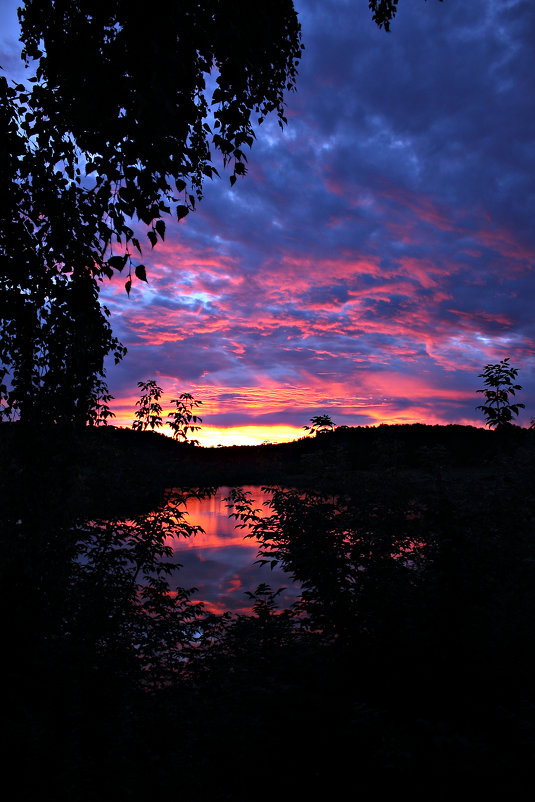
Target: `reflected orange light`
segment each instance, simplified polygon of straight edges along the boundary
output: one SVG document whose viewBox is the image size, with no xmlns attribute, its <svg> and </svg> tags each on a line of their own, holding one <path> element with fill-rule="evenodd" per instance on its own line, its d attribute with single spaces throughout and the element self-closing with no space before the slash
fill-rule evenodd
<svg viewBox="0 0 535 802">
<path fill-rule="evenodd" d="M 177 549 L 192 549 L 199 550 L 232 546 L 238 546 L 250 552 L 250 560 L 254 561 L 258 548 L 258 543 L 244 538 L 249 531 L 248 527 L 241 529 L 236 527 L 238 520 L 229 516 L 232 509 L 226 499 L 231 491 L 231 487 L 220 487 L 214 495 L 203 499 L 192 498 L 188 499 L 186 516 L 190 524 L 201 527 L 203 531 L 196 534 L 194 538 L 185 540 L 181 538 L 174 543 Z M 262 509 L 264 501 L 268 500 L 268 495 L 264 493 L 256 486 L 243 486 L 243 490 L 252 493 L 252 502 L 255 509 Z"/>
<path fill-rule="evenodd" d="M 251 531 L 247 526 L 243 529 L 236 528 L 237 520 L 228 516 L 232 510 L 226 500 L 230 493 L 230 487 L 221 487 L 212 495 L 203 499 L 189 498 L 184 512 L 189 523 L 203 528 L 204 532 L 198 532 L 194 537 L 184 538 L 179 535 L 170 535 L 167 544 L 172 547 L 175 557 L 181 565 L 179 581 L 183 587 L 197 587 L 196 600 L 203 602 L 209 611 L 221 614 L 228 609 L 236 613 L 251 614 L 252 603 L 247 594 L 264 581 L 285 589 L 279 600 L 279 606 L 288 608 L 298 595 L 298 587 L 280 566 L 273 569 L 255 564 L 258 554 L 259 543 L 253 538 L 244 537 Z M 252 507 L 261 514 L 270 514 L 263 504 L 271 497 L 257 486 L 245 486 L 241 488 L 250 494 Z"/>
</svg>

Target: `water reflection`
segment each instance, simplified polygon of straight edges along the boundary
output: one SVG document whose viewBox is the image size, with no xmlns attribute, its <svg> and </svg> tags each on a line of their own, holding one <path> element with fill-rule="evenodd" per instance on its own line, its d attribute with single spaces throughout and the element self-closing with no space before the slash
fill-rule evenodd
<svg viewBox="0 0 535 802">
<path fill-rule="evenodd" d="M 298 597 L 298 590 L 289 576 L 278 567 L 272 569 L 267 565 L 255 565 L 259 545 L 254 539 L 244 539 L 248 529 L 236 529 L 236 519 L 228 517 L 231 511 L 225 499 L 230 493 L 230 487 L 220 487 L 212 497 L 201 499 L 190 499 L 187 504 L 187 519 L 190 524 L 200 526 L 205 531 L 189 539 L 178 539 L 173 542 L 174 556 L 183 566 L 178 575 L 178 582 L 184 587 L 198 587 L 195 600 L 204 601 L 209 610 L 220 613 L 227 611 L 246 613 L 251 612 L 250 603 L 244 592 L 254 590 L 262 582 L 268 583 L 275 591 L 280 587 L 286 588 L 278 597 L 279 607 L 288 607 Z M 242 489 L 251 492 L 253 506 L 261 509 L 268 496 L 258 486 L 246 486 Z"/>
</svg>

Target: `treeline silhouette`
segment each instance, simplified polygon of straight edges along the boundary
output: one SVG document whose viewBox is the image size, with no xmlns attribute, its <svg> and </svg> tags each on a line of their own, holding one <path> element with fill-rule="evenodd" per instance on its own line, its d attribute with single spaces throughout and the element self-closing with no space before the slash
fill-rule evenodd
<svg viewBox="0 0 535 802">
<path fill-rule="evenodd" d="M 533 486 L 535 431 L 513 427 L 504 434 L 465 427 L 388 427 L 347 429 L 281 446 L 193 449 L 154 433 L 110 429 L 28 429 L 4 423 L 2 432 L 2 578 L 9 757 L 27 765 L 17 778 L 21 799 L 45 785 L 58 798 L 92 799 L 103 791 L 129 800 L 176 792 L 198 799 L 240 799 L 278 793 L 282 775 L 288 793 L 332 795 L 358 775 L 360 788 L 378 788 L 386 779 L 409 783 L 464 778 L 511 788 L 523 786 L 533 749 L 535 578 Z M 277 561 L 302 583 L 303 595 L 294 610 L 277 610 L 277 587 L 250 588 L 252 615 L 219 617 L 207 614 L 173 568 L 167 535 L 195 536 L 183 515 L 189 482 L 175 480 L 204 473 L 205 484 L 220 483 L 226 468 L 244 483 L 254 462 L 272 488 L 269 516 L 259 519 L 239 490 L 233 501 L 238 520 L 253 523 L 262 560 Z M 182 485 L 184 490 L 163 496 L 162 488 Z"/>
</svg>

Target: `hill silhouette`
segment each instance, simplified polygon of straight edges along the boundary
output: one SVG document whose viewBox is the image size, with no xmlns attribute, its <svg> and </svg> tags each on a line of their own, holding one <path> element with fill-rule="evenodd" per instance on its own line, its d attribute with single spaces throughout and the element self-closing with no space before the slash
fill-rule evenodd
<svg viewBox="0 0 535 802">
<path fill-rule="evenodd" d="M 77 499 L 80 513 L 119 514 L 152 505 L 166 488 L 273 484 L 304 487 L 331 485 L 335 489 L 360 480 L 361 472 L 411 472 L 424 481 L 440 472 L 453 480 L 466 481 L 487 475 L 500 461 L 524 457 L 533 446 L 535 431 L 514 426 L 502 433 L 475 427 L 455 425 L 381 425 L 377 427 L 340 427 L 334 431 L 285 443 L 209 448 L 188 446 L 154 431 L 137 431 L 109 426 L 74 431 L 43 427 L 21 431 L 16 424 L 3 424 L 0 430 L 0 446 L 3 463 L 14 473 L 27 462 L 29 454 L 43 462 L 42 471 L 52 477 L 55 461 L 61 463 L 62 454 L 76 465 Z"/>
</svg>

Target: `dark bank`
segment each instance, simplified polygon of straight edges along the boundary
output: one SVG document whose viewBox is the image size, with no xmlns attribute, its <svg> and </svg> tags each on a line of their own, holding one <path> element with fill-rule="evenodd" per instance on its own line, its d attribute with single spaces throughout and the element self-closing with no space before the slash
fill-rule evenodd
<svg viewBox="0 0 535 802">
<path fill-rule="evenodd" d="M 387 778 L 406 783 L 469 778 L 490 786 L 524 787 L 533 751 L 535 566 L 533 494 L 535 431 L 512 427 L 504 433 L 459 426 L 392 426 L 346 429 L 284 445 L 211 449 L 188 447 L 152 433 L 100 428 L 75 433 L 42 428 L 31 435 L 13 423 L 1 426 L 3 518 L 2 561 L 7 679 L 6 718 L 13 758 L 26 765 L 20 776 L 21 799 L 46 784 L 59 798 L 93 799 L 102 787 L 120 798 L 141 799 L 149 793 L 183 793 L 187 798 L 234 800 L 279 793 L 283 776 L 285 793 L 331 794 L 358 775 L 361 787 L 377 787 Z M 277 587 L 264 583 L 248 593 L 251 614 L 219 615 L 202 608 L 173 567 L 167 539 L 171 531 L 183 538 L 196 537 L 184 516 L 185 496 L 219 484 L 266 484 L 270 503 L 260 517 L 238 490 L 233 500 L 236 519 L 254 530 L 260 558 L 281 568 L 300 583 L 302 594 L 291 609 L 279 609 Z M 167 487 L 183 488 L 170 497 Z"/>
</svg>

